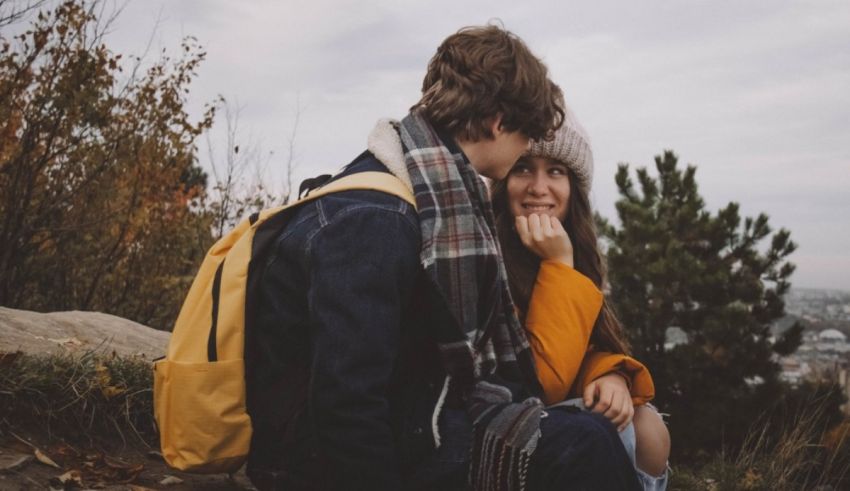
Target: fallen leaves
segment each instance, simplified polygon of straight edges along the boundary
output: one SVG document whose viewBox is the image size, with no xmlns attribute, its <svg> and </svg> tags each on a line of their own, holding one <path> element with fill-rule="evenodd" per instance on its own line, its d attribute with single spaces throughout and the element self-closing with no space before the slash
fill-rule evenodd
<svg viewBox="0 0 850 491">
<path fill-rule="evenodd" d="M 177 477 L 173 476 L 166 475 L 159 483 L 161 485 L 167 486 L 171 485 L 180 484 L 184 482 L 183 480 Z"/>
<path fill-rule="evenodd" d="M 87 483 L 108 484 L 126 484 L 135 480 L 144 469 L 144 465 L 127 463 L 105 456 L 99 453 L 86 454 L 82 467 L 83 477 Z"/>
<path fill-rule="evenodd" d="M 145 468 L 144 464 L 133 464 L 109 457 L 100 452 L 82 453 L 66 443 L 60 443 L 52 446 L 48 452 L 42 450 L 35 445 L 11 432 L 16 439 L 30 448 L 38 462 L 51 467 L 66 470 L 63 474 L 50 479 L 51 486 L 66 489 L 101 487 L 118 484 L 128 484 L 136 480 Z M 5 465 L 11 468 L 21 467 L 32 457 L 23 454 L 24 459 L 12 459 Z M 3 470 L 3 459 L 0 459 L 0 470 Z M 64 466 L 58 465 L 54 458 L 58 459 Z"/>
<path fill-rule="evenodd" d="M 20 442 L 24 444 L 33 450 L 34 455 L 38 461 L 46 465 L 56 468 L 61 468 L 58 464 L 40 449 L 35 445 L 23 438 L 12 432 L 9 433 Z"/>
<path fill-rule="evenodd" d="M 34 454 L 37 460 L 42 463 L 46 465 L 56 468 L 62 468 L 47 455 L 39 449 L 35 447 Z"/>
<path fill-rule="evenodd" d="M 58 487 L 61 489 L 67 489 L 82 488 L 84 485 L 81 472 L 76 470 L 71 470 L 61 475 L 54 477 L 49 480 L 50 485 Z"/>
<path fill-rule="evenodd" d="M 126 392 L 126 388 L 113 385 L 111 376 L 108 367 L 102 363 L 98 363 L 95 369 L 96 379 L 103 395 L 108 399 Z"/>
</svg>

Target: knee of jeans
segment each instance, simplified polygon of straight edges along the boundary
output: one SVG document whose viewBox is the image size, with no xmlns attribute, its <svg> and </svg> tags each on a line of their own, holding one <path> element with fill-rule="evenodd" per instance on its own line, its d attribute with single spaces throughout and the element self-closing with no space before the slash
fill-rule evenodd
<svg viewBox="0 0 850 491">
<path fill-rule="evenodd" d="M 581 413 L 586 416 L 592 423 L 589 423 L 588 426 L 594 429 L 591 431 L 597 432 L 600 436 L 603 435 L 610 437 L 618 438 L 618 433 L 616 428 L 613 423 L 602 414 L 590 412 Z"/>
<path fill-rule="evenodd" d="M 623 466 L 632 467 L 623 450 L 618 451 L 617 446 L 622 447 L 614 427 L 605 419 L 591 413 L 556 410 L 552 410 L 542 423 L 543 437 L 531 461 L 537 472 L 546 477 L 568 475 L 575 477 L 578 473 L 586 476 L 599 476 L 609 473 L 620 475 Z"/>
<path fill-rule="evenodd" d="M 616 428 L 603 415 L 582 411 L 574 411 L 554 410 L 549 412 L 548 421 L 543 420 L 551 433 L 562 433 L 572 439 L 583 440 L 585 444 L 598 445 L 609 447 L 609 441 L 613 438 L 618 438 Z"/>
<path fill-rule="evenodd" d="M 615 449 L 620 448 L 624 448 L 618 432 L 615 426 L 606 418 L 600 414 L 583 412 L 580 416 L 586 451 L 595 456 L 592 458 L 610 459 L 612 455 L 617 454 Z"/>
</svg>

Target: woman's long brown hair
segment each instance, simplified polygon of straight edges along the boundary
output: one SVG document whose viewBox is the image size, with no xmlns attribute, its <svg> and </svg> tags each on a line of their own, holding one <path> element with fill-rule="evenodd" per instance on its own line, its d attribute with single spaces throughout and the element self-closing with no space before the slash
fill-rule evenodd
<svg viewBox="0 0 850 491">
<path fill-rule="evenodd" d="M 508 201 L 507 184 L 510 174 L 505 178 L 492 184 L 492 200 L 496 221 L 497 232 L 506 267 L 510 291 L 524 321 L 540 265 L 540 258 L 524 246 L 515 230 L 515 217 L 511 214 Z M 590 279 L 599 289 L 603 290 L 606 272 L 605 266 L 599 251 L 596 229 L 588 195 L 576 184 L 576 179 L 573 171 L 569 170 L 570 192 L 567 217 L 564 221 L 564 226 L 573 244 L 575 269 Z M 590 340 L 595 350 L 616 353 L 630 354 L 630 349 L 625 339 L 621 325 L 609 304 L 607 299 L 603 299 L 603 304 L 594 326 Z"/>
</svg>

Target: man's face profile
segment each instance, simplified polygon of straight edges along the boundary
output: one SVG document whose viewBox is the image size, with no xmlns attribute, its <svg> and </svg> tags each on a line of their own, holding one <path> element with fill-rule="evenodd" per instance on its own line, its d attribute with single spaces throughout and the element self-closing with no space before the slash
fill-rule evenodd
<svg viewBox="0 0 850 491">
<path fill-rule="evenodd" d="M 492 138 L 486 138 L 478 142 L 483 150 L 472 163 L 480 174 L 490 179 L 499 180 L 505 178 L 510 170 L 528 148 L 530 143 L 530 138 L 520 131 L 507 131 L 501 124 L 501 117 L 497 117 L 491 126 Z"/>
</svg>

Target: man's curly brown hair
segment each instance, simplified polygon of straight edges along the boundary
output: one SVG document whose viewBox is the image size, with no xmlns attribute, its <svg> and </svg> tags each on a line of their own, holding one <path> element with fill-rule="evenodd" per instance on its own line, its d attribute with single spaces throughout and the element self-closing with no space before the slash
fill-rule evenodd
<svg viewBox="0 0 850 491">
<path fill-rule="evenodd" d="M 507 131 L 518 131 L 535 140 L 551 138 L 554 130 L 560 127 L 564 118 L 561 89 L 549 79 L 547 67 L 533 54 L 519 37 L 497 25 L 464 27 L 445 40 L 430 61 L 423 83 L 421 100 L 411 109 L 420 112 L 434 125 L 463 140 L 474 141 L 494 137 L 489 127 L 496 116 L 502 114 L 501 126 Z"/>
</svg>

